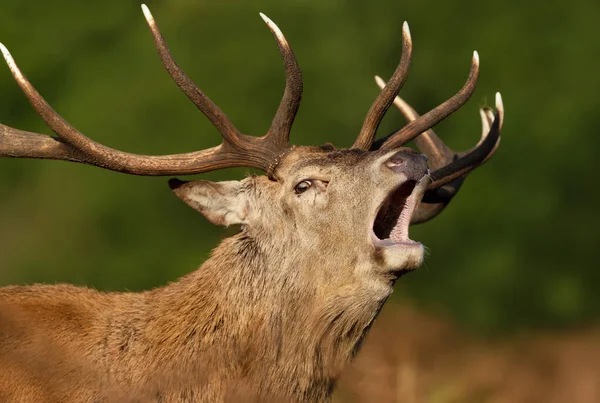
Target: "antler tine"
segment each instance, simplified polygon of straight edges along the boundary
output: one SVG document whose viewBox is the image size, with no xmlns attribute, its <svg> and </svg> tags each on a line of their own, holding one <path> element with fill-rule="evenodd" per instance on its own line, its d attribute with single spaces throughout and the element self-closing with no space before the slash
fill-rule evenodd
<svg viewBox="0 0 600 403">
<path fill-rule="evenodd" d="M 414 139 L 415 142 L 420 151 L 427 155 L 430 169 L 437 169 L 449 163 L 454 153 L 450 148 L 446 146 L 443 142 L 431 128 L 422 133 Z M 394 104 L 400 111 L 408 122 L 412 122 L 421 116 L 406 102 L 399 96 L 396 96 L 394 100 Z M 382 89 L 385 85 L 385 81 L 380 76 L 375 76 L 375 80 L 378 86 Z"/>
<path fill-rule="evenodd" d="M 287 40 L 277 25 L 263 13 L 259 14 L 271 32 L 277 43 L 279 51 L 282 57 L 286 73 L 286 84 L 283 96 L 275 116 L 272 122 L 267 135 L 274 142 L 283 147 L 287 147 L 290 134 L 291 128 L 299 107 L 303 91 L 303 81 L 302 74 L 294 54 Z"/>
<path fill-rule="evenodd" d="M 479 110 L 482 123 L 482 128 L 481 137 L 479 141 L 475 147 L 479 145 L 483 141 L 487 135 L 490 129 L 494 119 L 494 113 L 489 107 L 484 107 Z"/>
<path fill-rule="evenodd" d="M 460 153 L 458 158 L 451 163 L 434 171 L 431 175 L 434 180 L 428 187 L 430 189 L 435 189 L 453 181 L 457 178 L 464 176 L 473 169 L 487 161 L 495 152 L 499 144 L 501 131 L 504 118 L 504 109 L 501 95 L 498 91 L 496 94 L 496 111 L 494 115 L 494 120 L 488 133 L 478 146 L 464 153 Z"/>
<path fill-rule="evenodd" d="M 10 156 L 27 156 L 28 152 L 40 153 L 44 156 L 34 156 L 34 158 L 53 158 L 54 153 L 58 152 L 57 157 L 66 152 L 65 144 L 74 150 L 68 153 L 69 157 L 64 159 L 78 158 L 76 160 L 93 160 L 92 164 L 103 166 L 112 166 L 111 161 L 118 151 L 111 149 L 93 141 L 74 128 L 55 111 L 31 84 L 19 68 L 11 54 L 4 45 L 0 43 L 0 49 L 12 75 L 33 107 L 47 125 L 58 137 L 54 142 L 63 143 L 63 147 L 40 139 L 47 136 L 38 135 L 33 141 L 44 145 L 41 150 L 34 150 L 20 149 L 27 143 L 22 136 L 30 133 L 11 128 L 3 125 L 5 134 L 2 144 L 2 148 Z M 5 133 L 13 133 L 19 137 L 11 140 Z"/>
<path fill-rule="evenodd" d="M 377 144 L 382 144 L 380 149 L 389 149 L 397 147 L 407 143 L 422 133 L 431 128 L 464 105 L 474 92 L 479 72 L 479 56 L 476 50 L 473 54 L 472 63 L 469 75 L 464 85 L 459 92 L 449 99 L 419 118 L 409 123 L 402 128 L 383 139 Z"/>
<path fill-rule="evenodd" d="M 481 137 L 477 144 L 467 151 L 457 154 L 461 156 L 468 154 L 472 152 L 481 145 L 490 132 L 491 127 L 494 121 L 495 117 L 494 111 L 488 107 L 483 107 L 479 109 L 482 123 L 482 130 Z M 494 153 L 499 144 L 499 140 L 492 150 L 481 164 L 485 163 Z M 502 122 L 500 122 L 500 132 L 502 129 Z"/>
<path fill-rule="evenodd" d="M 370 150 L 376 135 L 377 130 L 386 112 L 391 105 L 395 97 L 399 92 L 403 86 L 407 78 L 412 56 L 412 41 L 409 28 L 407 22 L 404 22 L 402 33 L 403 37 L 402 52 L 401 58 L 399 64 L 391 78 L 375 100 L 367 113 L 360 132 L 352 147 L 357 149 Z"/>
<path fill-rule="evenodd" d="M 177 85 L 182 91 L 211 122 L 219 131 L 225 140 L 237 146 L 241 133 L 222 110 L 207 96 L 203 92 L 175 62 L 157 25 L 154 18 L 149 9 L 144 3 L 141 6 L 144 16 L 152 34 L 157 49 L 162 62 L 165 68 Z"/>
<path fill-rule="evenodd" d="M 57 134 L 62 141 L 85 152 L 96 152 L 99 145 L 95 143 L 74 128 L 59 115 L 52 108 L 37 91 L 26 78 L 19 68 L 14 59 L 6 47 L 0 43 L 0 49 L 12 75 L 17 83 L 24 93 L 33 107 L 43 120 L 53 132 Z"/>
</svg>

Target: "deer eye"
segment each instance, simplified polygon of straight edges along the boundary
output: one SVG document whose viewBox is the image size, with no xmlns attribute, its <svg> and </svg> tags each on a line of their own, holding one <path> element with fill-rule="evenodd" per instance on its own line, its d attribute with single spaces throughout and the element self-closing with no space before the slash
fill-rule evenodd
<svg viewBox="0 0 600 403">
<path fill-rule="evenodd" d="M 295 189 L 294 189 L 296 194 L 302 194 L 312 186 L 312 182 L 309 180 L 304 180 L 302 181 L 296 185 Z"/>
</svg>

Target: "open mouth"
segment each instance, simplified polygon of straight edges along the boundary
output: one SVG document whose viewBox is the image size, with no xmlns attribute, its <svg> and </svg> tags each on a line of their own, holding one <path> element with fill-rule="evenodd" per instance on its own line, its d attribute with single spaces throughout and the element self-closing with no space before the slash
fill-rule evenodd
<svg viewBox="0 0 600 403">
<path fill-rule="evenodd" d="M 372 233 L 373 242 L 377 246 L 417 246 L 422 244 L 412 240 L 408 236 L 408 232 L 411 219 L 415 209 L 423 195 L 426 185 L 424 187 L 422 181 L 418 182 L 413 180 L 407 180 L 389 194 L 380 207 L 373 224 Z"/>
</svg>

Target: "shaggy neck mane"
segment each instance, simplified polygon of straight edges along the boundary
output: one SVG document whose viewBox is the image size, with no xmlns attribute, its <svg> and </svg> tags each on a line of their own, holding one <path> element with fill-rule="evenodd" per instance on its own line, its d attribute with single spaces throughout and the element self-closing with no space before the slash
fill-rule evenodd
<svg viewBox="0 0 600 403">
<path fill-rule="evenodd" d="M 335 292 L 338 287 L 332 285 L 325 290 L 318 288 L 320 271 L 319 261 L 297 257 L 290 253 L 290 245 L 277 245 L 264 241 L 260 243 L 245 231 L 223 241 L 213 252 L 212 256 L 196 271 L 165 287 L 146 293 L 148 304 L 146 322 L 148 348 L 166 343 L 179 345 L 177 349 L 171 348 L 177 355 L 163 358 L 157 371 L 162 371 L 170 365 L 179 372 L 184 368 L 188 376 L 204 376 L 209 390 L 217 380 L 229 379 L 231 384 L 251 384 L 258 389 L 247 393 L 281 396 L 296 401 L 323 401 L 331 394 L 335 380 L 353 356 L 384 301 L 380 299 L 371 300 L 365 293 L 341 295 Z"/>
</svg>

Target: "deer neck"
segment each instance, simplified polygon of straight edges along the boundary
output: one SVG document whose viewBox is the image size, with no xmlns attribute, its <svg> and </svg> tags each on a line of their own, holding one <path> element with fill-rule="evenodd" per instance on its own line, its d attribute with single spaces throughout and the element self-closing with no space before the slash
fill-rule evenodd
<svg viewBox="0 0 600 403">
<path fill-rule="evenodd" d="M 214 250 L 212 255 L 198 270 L 167 286 L 152 292 L 152 307 L 148 314 L 149 331 L 164 344 L 177 345 L 178 351 L 173 350 L 173 361 L 195 363 L 204 367 L 203 371 L 218 372 L 242 379 L 254 378 L 262 384 L 261 389 L 285 394 L 308 393 L 308 400 L 316 401 L 329 394 L 336 378 L 351 359 L 391 290 L 389 286 L 373 286 L 372 282 L 361 283 L 356 273 L 356 259 L 338 258 L 336 268 L 330 267 L 332 259 L 311 253 L 293 253 L 300 246 L 265 241 L 263 236 L 257 237 L 246 230 L 225 240 Z M 267 375 L 266 368 L 271 368 L 272 379 Z M 342 277 L 331 273 L 345 273 Z"/>
</svg>

